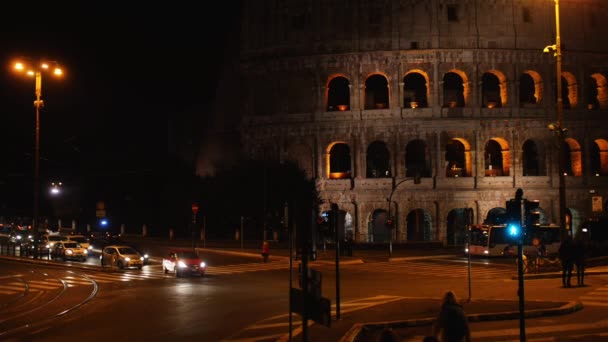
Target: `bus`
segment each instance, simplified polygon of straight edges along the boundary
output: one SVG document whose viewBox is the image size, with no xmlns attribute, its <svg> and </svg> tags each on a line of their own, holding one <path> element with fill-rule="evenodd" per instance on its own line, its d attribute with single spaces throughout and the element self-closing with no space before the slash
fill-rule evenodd
<svg viewBox="0 0 608 342">
<path fill-rule="evenodd" d="M 469 231 L 470 242 L 465 248 L 465 254 L 484 256 L 516 256 L 517 252 L 517 245 L 508 235 L 507 229 L 506 225 L 472 225 Z M 525 255 L 537 255 L 537 246 L 541 243 L 545 245 L 546 255 L 550 255 L 557 254 L 560 246 L 560 231 L 559 226 L 549 225 L 539 225 L 525 228 L 525 235 L 523 245 Z"/>
</svg>

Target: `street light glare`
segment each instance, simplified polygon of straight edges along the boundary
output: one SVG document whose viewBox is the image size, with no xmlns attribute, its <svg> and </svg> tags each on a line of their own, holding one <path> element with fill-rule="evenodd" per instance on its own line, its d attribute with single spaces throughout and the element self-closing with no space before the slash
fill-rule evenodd
<svg viewBox="0 0 608 342">
<path fill-rule="evenodd" d="M 35 74 L 35 72 L 31 70 L 28 70 L 27 73 L 27 75 L 32 76 L 36 75 Z"/>
<path fill-rule="evenodd" d="M 49 64 L 43 63 L 42 62 L 41 67 L 44 69 L 48 69 L 49 66 L 47 65 Z"/>
<path fill-rule="evenodd" d="M 54 73 L 55 75 L 59 76 L 63 75 L 63 73 L 62 69 L 58 68 L 55 68 Z"/>
<path fill-rule="evenodd" d="M 25 68 L 24 67 L 23 63 L 18 62 L 16 63 L 15 64 L 15 69 L 19 71 L 21 71 Z"/>
</svg>

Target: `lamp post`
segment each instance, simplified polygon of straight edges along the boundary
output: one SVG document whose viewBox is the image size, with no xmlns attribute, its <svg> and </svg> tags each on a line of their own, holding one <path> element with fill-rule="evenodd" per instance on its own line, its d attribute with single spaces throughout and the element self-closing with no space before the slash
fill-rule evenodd
<svg viewBox="0 0 608 342">
<path fill-rule="evenodd" d="M 561 44 L 560 27 L 559 0 L 554 0 L 555 6 L 556 39 L 555 44 L 545 47 L 544 52 L 547 53 L 553 50 L 556 61 L 556 78 L 557 86 L 556 123 L 549 124 L 549 129 L 556 135 L 558 142 L 558 168 L 559 190 L 559 211 L 560 239 L 563 241 L 568 233 L 566 226 L 566 200 L 565 185 L 564 162 L 562 155 L 563 145 L 567 130 L 563 125 L 563 109 L 562 86 L 562 59 Z"/>
<path fill-rule="evenodd" d="M 420 184 L 420 176 L 406 178 L 396 183 L 392 186 L 392 190 L 388 199 L 388 208 L 387 219 L 385 224 L 389 230 L 389 257 L 392 257 L 392 250 L 393 230 L 395 225 L 395 221 L 393 219 L 391 215 L 391 208 L 392 198 L 395 191 L 399 185 L 407 181 L 414 180 L 414 184 Z"/>
<path fill-rule="evenodd" d="M 44 103 L 41 97 L 42 73 L 50 70 L 50 66 L 48 62 L 41 62 L 37 64 L 33 63 L 26 63 L 29 61 L 25 60 L 15 62 L 14 69 L 18 72 L 25 72 L 28 76 L 35 77 L 35 92 L 36 100 L 34 101 L 35 113 L 35 134 L 34 157 L 34 182 L 33 214 L 32 227 L 34 231 L 34 257 L 37 257 L 38 251 L 37 245 L 38 241 L 39 196 L 40 154 L 40 110 L 44 107 Z M 56 62 L 53 62 L 54 66 L 52 73 L 56 76 L 62 76 L 63 72 L 61 68 L 59 68 Z"/>
</svg>

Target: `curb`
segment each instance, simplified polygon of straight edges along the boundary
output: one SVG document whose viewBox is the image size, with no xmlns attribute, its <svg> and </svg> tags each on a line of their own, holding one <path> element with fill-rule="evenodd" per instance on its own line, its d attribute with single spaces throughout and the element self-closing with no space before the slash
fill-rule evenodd
<svg viewBox="0 0 608 342">
<path fill-rule="evenodd" d="M 452 257 L 455 255 L 449 254 L 445 254 L 443 255 L 430 255 L 422 256 L 402 257 L 393 257 L 388 259 L 389 262 L 407 261 L 412 260 L 420 260 L 432 258 L 445 258 Z"/>
<path fill-rule="evenodd" d="M 261 254 L 257 253 L 248 252 L 232 251 L 222 249 L 202 248 L 195 248 L 197 252 L 200 251 L 204 252 L 208 252 L 220 254 L 224 254 L 241 256 L 250 257 L 254 258 L 261 259 Z M 269 260 L 289 260 L 289 257 L 273 255 L 270 255 Z"/>
<path fill-rule="evenodd" d="M 374 322 L 366 323 L 355 323 L 338 342 L 355 342 L 363 329 L 380 330 L 389 327 L 395 329 L 427 325 L 432 325 L 435 320 L 435 316 L 431 318 L 426 318 L 397 321 Z M 538 309 L 525 312 L 525 318 L 533 318 L 547 316 L 563 315 L 573 313 L 582 309 L 584 305 L 579 301 L 571 301 L 557 308 L 547 309 Z M 467 315 L 468 321 L 473 322 L 503 320 L 519 319 L 519 311 L 511 311 L 505 312 L 481 314 L 475 314 Z"/>
<path fill-rule="evenodd" d="M 560 272 L 555 272 L 536 274 L 524 274 L 524 280 L 546 279 L 555 278 L 561 278 L 562 276 L 561 270 Z M 601 271 L 585 270 L 584 274 L 586 275 L 584 276 L 593 275 L 604 275 L 608 274 L 608 271 Z M 519 276 L 515 275 L 511 277 L 511 280 L 518 280 L 518 277 Z M 575 275 L 576 271 L 573 271 L 573 275 Z"/>
</svg>

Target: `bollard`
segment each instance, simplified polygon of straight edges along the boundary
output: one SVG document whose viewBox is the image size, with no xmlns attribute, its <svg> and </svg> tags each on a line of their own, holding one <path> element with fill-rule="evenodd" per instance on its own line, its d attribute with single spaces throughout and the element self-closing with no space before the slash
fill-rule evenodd
<svg viewBox="0 0 608 342">
<path fill-rule="evenodd" d="M 121 224 L 120 228 L 120 232 L 121 236 L 124 236 L 125 234 L 125 224 Z"/>
<path fill-rule="evenodd" d="M 169 238 L 170 240 L 174 240 L 174 230 L 175 229 L 171 228 L 169 230 Z"/>
<path fill-rule="evenodd" d="M 147 230 L 147 225 L 145 224 L 143 224 L 142 229 L 142 236 L 145 237 L 146 237 L 148 233 Z"/>
</svg>

